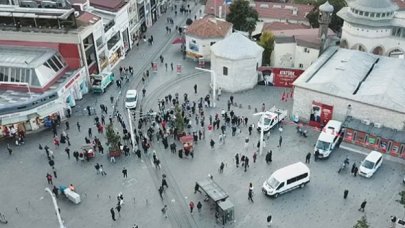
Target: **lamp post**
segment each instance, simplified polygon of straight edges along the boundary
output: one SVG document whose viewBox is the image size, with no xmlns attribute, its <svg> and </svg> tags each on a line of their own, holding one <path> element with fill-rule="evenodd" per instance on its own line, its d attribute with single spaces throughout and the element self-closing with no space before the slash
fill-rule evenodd
<svg viewBox="0 0 405 228">
<path fill-rule="evenodd" d="M 215 109 L 216 105 L 216 75 L 215 71 L 208 69 L 206 69 L 197 67 L 195 69 L 197 70 L 201 70 L 202 71 L 211 73 L 213 84 L 213 106 Z"/>
<path fill-rule="evenodd" d="M 60 228 L 65 228 L 65 227 L 62 220 L 61 216 L 59 212 L 59 207 L 58 207 L 56 199 L 54 195 L 51 190 L 47 187 L 46 189 L 45 187 L 45 191 L 49 193 L 51 195 L 54 206 L 55 211 L 56 213 Z"/>
<path fill-rule="evenodd" d="M 254 113 L 253 116 L 256 116 L 261 115 L 259 123 L 261 123 L 262 123 L 262 126 L 260 128 L 260 140 L 259 155 L 262 155 L 263 147 L 264 130 L 264 124 L 265 112 L 257 112 L 259 113 Z M 258 123 L 258 128 L 259 126 L 259 125 Z"/>
<path fill-rule="evenodd" d="M 133 153 L 135 150 L 135 138 L 133 128 L 131 117 L 131 114 L 130 109 L 127 108 L 128 115 L 128 119 L 130 130 L 131 141 Z"/>
</svg>

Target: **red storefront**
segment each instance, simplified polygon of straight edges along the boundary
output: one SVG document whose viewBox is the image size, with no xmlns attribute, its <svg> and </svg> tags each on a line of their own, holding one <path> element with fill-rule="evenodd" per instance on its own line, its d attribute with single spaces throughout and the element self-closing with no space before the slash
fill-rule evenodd
<svg viewBox="0 0 405 228">
<path fill-rule="evenodd" d="M 367 121 L 363 121 L 355 119 L 348 117 L 343 124 L 343 126 L 345 129 L 344 141 L 346 142 L 383 153 L 387 153 L 395 157 L 400 157 L 405 159 L 405 131 L 398 130 L 384 127 L 379 124 L 374 124 Z"/>
</svg>

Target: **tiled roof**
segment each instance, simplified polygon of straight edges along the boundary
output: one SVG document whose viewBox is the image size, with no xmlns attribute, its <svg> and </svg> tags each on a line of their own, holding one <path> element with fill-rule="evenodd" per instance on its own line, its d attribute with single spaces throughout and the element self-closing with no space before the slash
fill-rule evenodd
<svg viewBox="0 0 405 228">
<path fill-rule="evenodd" d="M 399 10 L 405 10 L 405 0 L 393 0 L 397 5 L 399 8 Z"/>
<path fill-rule="evenodd" d="M 317 28 L 313 28 L 315 29 L 304 29 L 284 30 L 280 30 L 274 31 L 272 32 L 275 37 L 276 43 L 289 43 L 296 42 L 298 46 L 308 47 L 310 48 L 319 49 L 321 42 L 320 38 L 318 37 L 318 33 L 319 29 Z M 330 28 L 328 31 L 328 37 L 332 37 L 336 35 L 335 34 Z M 289 38 L 293 38 L 294 39 L 289 39 Z"/>
<path fill-rule="evenodd" d="M 201 38 L 215 38 L 217 37 L 224 38 L 227 33 L 229 32 L 232 27 L 232 24 L 228 22 L 221 20 L 215 18 L 211 16 L 207 16 L 203 18 L 195 21 L 187 28 L 186 36 L 187 35 L 189 35 Z"/>
<path fill-rule="evenodd" d="M 289 23 L 283 22 L 272 22 L 270 23 L 264 23 L 262 30 L 262 32 L 267 31 L 287 30 L 302 29 L 309 29 L 310 27 L 306 25 L 300 24 Z"/>
<path fill-rule="evenodd" d="M 96 8 L 98 8 L 104 10 L 116 12 L 120 10 L 126 3 L 124 0 L 90 0 L 90 5 Z"/>
<path fill-rule="evenodd" d="M 260 18 L 284 19 L 287 20 L 296 20 L 307 21 L 306 15 L 314 8 L 312 5 L 298 4 L 277 3 L 267 2 L 255 2 L 256 9 L 258 13 Z M 296 14 L 294 16 L 294 12 L 295 10 Z"/>
<path fill-rule="evenodd" d="M 84 25 L 84 26 L 93 24 L 101 19 L 100 17 L 96 15 L 89 12 L 84 11 L 83 10 L 77 18 L 77 22 L 78 21 L 80 25 Z"/>
</svg>

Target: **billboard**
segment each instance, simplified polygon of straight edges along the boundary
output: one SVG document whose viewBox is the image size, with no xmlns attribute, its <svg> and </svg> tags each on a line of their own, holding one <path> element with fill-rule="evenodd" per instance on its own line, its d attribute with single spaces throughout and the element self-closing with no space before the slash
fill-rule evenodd
<svg viewBox="0 0 405 228">
<path fill-rule="evenodd" d="M 305 71 L 300 69 L 280 68 L 273 68 L 271 69 L 273 76 L 273 85 L 279 87 L 292 87 L 293 82 Z"/>
</svg>

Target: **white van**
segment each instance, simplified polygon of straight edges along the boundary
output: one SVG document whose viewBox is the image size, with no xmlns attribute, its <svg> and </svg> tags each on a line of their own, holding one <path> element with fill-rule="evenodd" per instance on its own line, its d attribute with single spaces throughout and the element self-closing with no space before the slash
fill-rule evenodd
<svg viewBox="0 0 405 228">
<path fill-rule="evenodd" d="M 367 156 L 361 163 L 358 174 L 367 178 L 370 178 L 377 170 L 381 165 L 383 160 L 383 158 L 382 154 L 376 151 L 371 151 Z"/>
<path fill-rule="evenodd" d="M 129 109 L 135 109 L 137 105 L 137 91 L 135 90 L 128 90 L 126 94 L 125 107 Z"/>
<path fill-rule="evenodd" d="M 338 121 L 334 120 L 329 120 L 327 124 L 322 130 L 315 145 L 314 152 L 318 151 L 319 153 L 318 158 L 327 158 L 336 146 L 340 142 L 340 138 L 343 137 L 342 132 L 342 123 Z"/>
<path fill-rule="evenodd" d="M 274 172 L 270 177 L 270 178 L 263 183 L 262 190 L 266 195 L 273 196 L 277 199 L 278 195 L 292 190 L 299 187 L 304 187 L 310 180 L 310 170 L 306 165 L 301 162 L 297 162 L 297 163 L 289 165 Z"/>
</svg>

